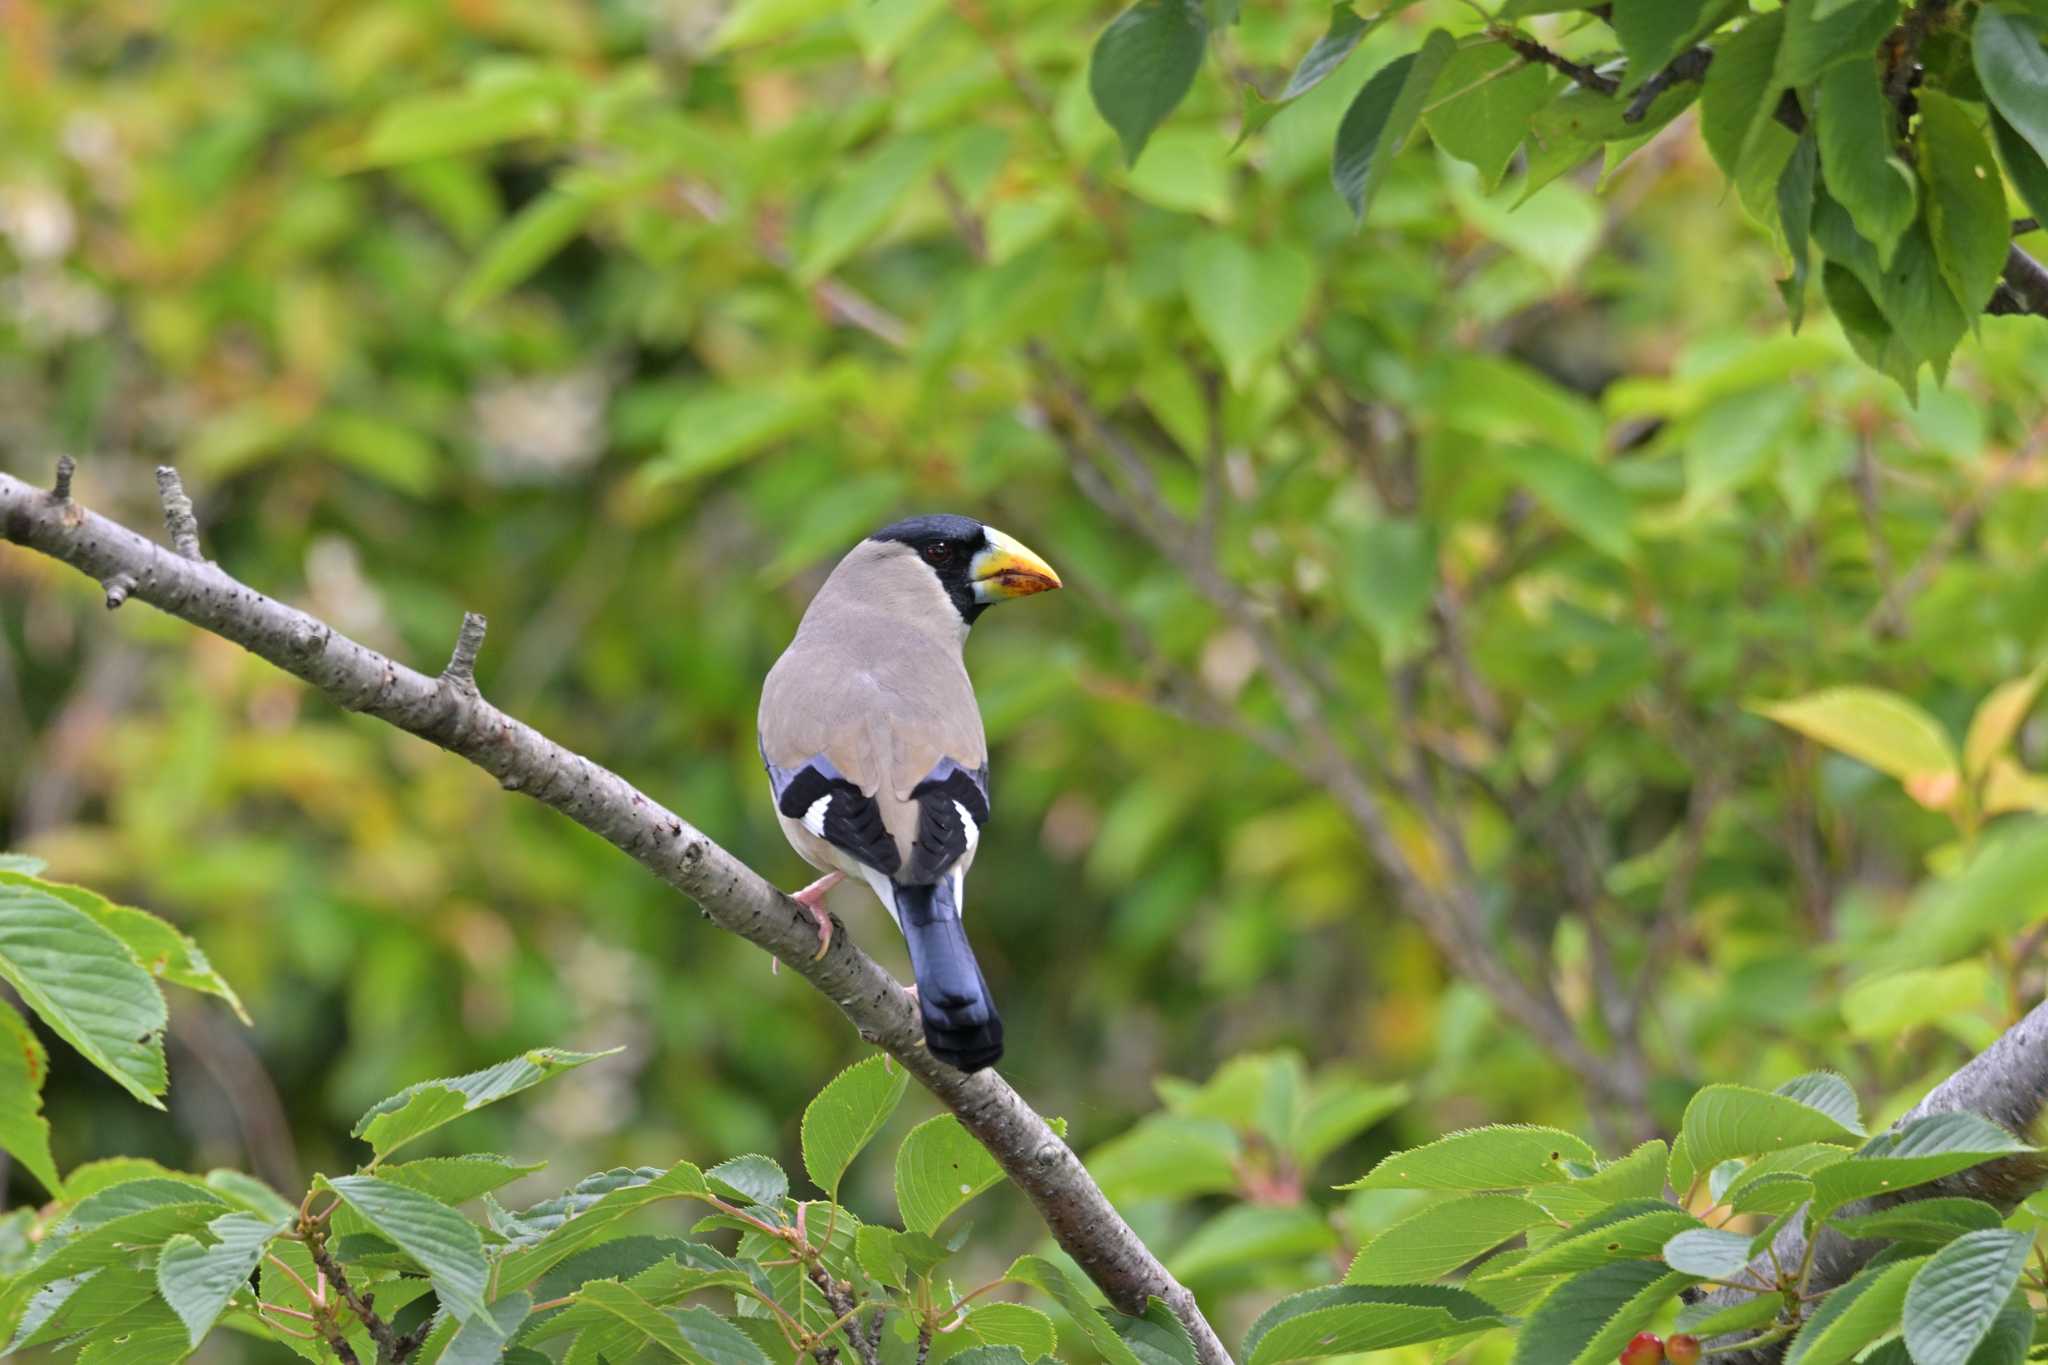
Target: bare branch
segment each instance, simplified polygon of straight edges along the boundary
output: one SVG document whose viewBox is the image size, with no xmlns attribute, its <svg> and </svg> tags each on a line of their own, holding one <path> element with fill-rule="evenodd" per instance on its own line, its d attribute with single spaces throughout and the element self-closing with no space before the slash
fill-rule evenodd
<svg viewBox="0 0 2048 1365">
<path fill-rule="evenodd" d="M 0 473 L 0 537 L 51 556 L 101 581 L 128 574 L 134 596 L 239 645 L 316 687 L 343 708 L 373 716 L 459 755 L 596 833 L 698 904 L 715 924 L 771 952 L 838 1005 L 862 1036 L 877 1042 L 947 1106 L 1034 1203 L 1058 1243 L 1121 1310 L 1139 1314 L 1150 1296 L 1164 1299 L 1191 1333 L 1203 1365 L 1227 1365 L 1228 1355 L 1193 1299 L 1119 1216 L 1073 1152 L 994 1070 L 965 1075 L 938 1061 L 924 1048 L 916 1011 L 901 986 L 841 932 L 819 959 L 815 923 L 801 907 L 700 831 L 610 771 L 572 752 L 468 691 L 454 689 L 369 649 L 308 614 L 250 589 L 213 563 L 178 555 L 97 514 L 72 506 L 68 515 L 41 490 Z"/>
<path fill-rule="evenodd" d="M 165 465 L 157 468 L 156 474 L 166 527 L 172 539 L 173 547 L 180 556 L 190 560 L 201 560 L 197 521 L 192 502 L 183 489 L 179 476 L 173 467 Z"/>
<path fill-rule="evenodd" d="M 1550 66 L 1566 75 L 1581 86 L 1609 96 L 1615 95 L 1620 89 L 1620 81 L 1563 56 L 1555 51 L 1505 26 L 1496 26 L 1490 35 L 1504 43 L 1529 62 Z"/>
<path fill-rule="evenodd" d="M 475 692 L 474 666 L 486 635 L 487 620 L 482 614 L 467 612 L 464 617 L 450 661 L 440 676 L 443 682 Z"/>
<path fill-rule="evenodd" d="M 1641 123 L 1657 99 L 1671 86 L 1689 81 L 1703 80 L 1707 69 L 1713 60 L 1713 51 L 1705 47 L 1696 47 L 1680 54 L 1641 85 L 1623 114 L 1624 122 Z"/>
</svg>

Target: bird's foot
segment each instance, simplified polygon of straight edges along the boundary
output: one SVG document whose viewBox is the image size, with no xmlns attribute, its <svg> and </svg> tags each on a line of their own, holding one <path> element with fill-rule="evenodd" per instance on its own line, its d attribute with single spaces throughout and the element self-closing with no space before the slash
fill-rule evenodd
<svg viewBox="0 0 2048 1365">
<path fill-rule="evenodd" d="M 809 912 L 816 923 L 819 932 L 820 946 L 813 960 L 821 959 L 829 949 L 833 931 L 833 920 L 823 904 L 826 894 L 844 879 L 844 873 L 834 870 L 794 894 L 792 898 Z"/>
</svg>

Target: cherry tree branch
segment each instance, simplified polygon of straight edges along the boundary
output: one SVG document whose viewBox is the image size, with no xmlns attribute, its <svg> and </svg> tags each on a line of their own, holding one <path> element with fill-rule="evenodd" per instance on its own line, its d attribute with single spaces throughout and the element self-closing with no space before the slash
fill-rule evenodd
<svg viewBox="0 0 2048 1365">
<path fill-rule="evenodd" d="M 472 669 L 483 640 L 483 618 L 467 616 L 447 671 L 429 677 L 364 646 L 307 613 L 259 593 L 200 556 L 195 518 L 173 472 L 159 475 L 173 550 L 78 505 L 64 476 L 50 492 L 0 473 L 0 538 L 60 560 L 105 585 L 110 608 L 132 597 L 229 640 L 312 685 L 342 708 L 375 717 L 475 763 L 511 791 L 524 792 L 599 835 L 700 906 L 712 922 L 770 952 L 838 1005 L 864 1038 L 884 1048 L 946 1106 L 1033 1202 L 1059 1244 L 1117 1308 L 1141 1313 L 1149 1296 L 1163 1299 L 1188 1330 L 1203 1365 L 1228 1365 L 1229 1356 L 1194 1300 L 1118 1214 L 1072 1150 L 993 1069 L 966 1076 L 929 1055 L 908 993 L 842 931 L 818 959 L 816 927 L 806 911 L 705 834 L 620 777 L 499 710 L 477 691 Z"/>
</svg>

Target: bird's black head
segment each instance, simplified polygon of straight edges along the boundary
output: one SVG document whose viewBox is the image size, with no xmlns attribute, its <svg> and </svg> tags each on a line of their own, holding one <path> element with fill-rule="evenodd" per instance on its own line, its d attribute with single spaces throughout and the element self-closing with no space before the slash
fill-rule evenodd
<svg viewBox="0 0 2048 1365">
<path fill-rule="evenodd" d="M 945 513 L 909 518 L 878 530 L 869 539 L 880 542 L 901 542 L 913 550 L 938 579 L 964 622 L 971 625 L 982 611 L 994 602 L 1060 587 L 1060 579 L 1044 561 L 1013 538 L 970 518 Z"/>
</svg>

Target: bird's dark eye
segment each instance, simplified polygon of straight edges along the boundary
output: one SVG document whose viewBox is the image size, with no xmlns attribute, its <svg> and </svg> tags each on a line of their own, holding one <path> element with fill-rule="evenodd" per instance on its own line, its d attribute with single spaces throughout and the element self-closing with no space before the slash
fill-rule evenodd
<svg viewBox="0 0 2048 1365">
<path fill-rule="evenodd" d="M 944 542 L 934 542 L 923 547 L 922 552 L 924 558 L 929 562 L 935 564 L 941 564 L 948 561 L 953 557 L 954 549 L 952 545 Z"/>
</svg>

